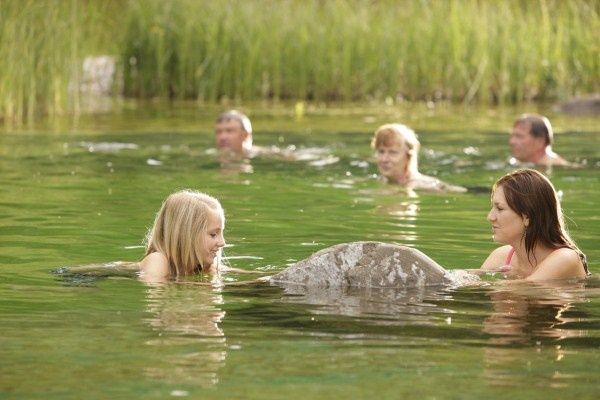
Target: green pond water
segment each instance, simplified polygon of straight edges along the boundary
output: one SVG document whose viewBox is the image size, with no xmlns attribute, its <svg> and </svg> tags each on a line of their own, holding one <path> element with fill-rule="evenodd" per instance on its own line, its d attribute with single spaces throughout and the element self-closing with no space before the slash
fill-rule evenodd
<svg viewBox="0 0 600 400">
<path fill-rule="evenodd" d="M 237 268 L 276 272 L 322 248 L 342 242 L 372 240 L 404 244 L 418 248 L 447 268 L 477 268 L 494 247 L 487 219 L 490 185 L 507 170 L 507 133 L 513 118 L 522 110 L 482 110 L 461 108 L 391 107 L 311 107 L 303 118 L 295 117 L 292 106 L 250 108 L 255 130 L 254 144 L 285 149 L 290 146 L 310 160 L 292 161 L 263 157 L 252 159 L 253 173 L 238 173 L 221 169 L 213 148 L 212 123 L 218 109 L 184 105 L 167 107 L 150 104 L 140 106 L 126 105 L 122 112 L 0 132 L 0 399 L 208 398 L 221 399 L 388 398 L 443 399 L 482 398 L 508 399 L 597 398 L 600 372 L 600 214 L 597 207 L 600 196 L 600 119 L 559 116 L 540 105 L 539 111 L 549 114 L 557 132 L 555 151 L 584 165 L 577 169 L 554 169 L 549 175 L 562 197 L 571 234 L 587 255 L 593 275 L 585 284 L 550 287 L 481 287 L 352 291 L 310 291 L 292 294 L 279 287 L 266 285 L 207 287 L 187 282 L 149 285 L 132 278 L 62 278 L 50 272 L 59 267 L 124 260 L 139 260 L 143 252 L 141 242 L 163 199 L 175 189 L 192 188 L 218 196 L 227 212 L 225 256 Z M 420 194 L 414 198 L 373 178 L 376 171 L 369 145 L 371 134 L 378 125 L 394 121 L 406 122 L 420 134 L 421 171 L 473 189 L 465 194 Z M 226 275 L 225 281 L 248 280 L 248 276 Z M 115 143 L 136 144 L 117 151 Z"/>
</svg>

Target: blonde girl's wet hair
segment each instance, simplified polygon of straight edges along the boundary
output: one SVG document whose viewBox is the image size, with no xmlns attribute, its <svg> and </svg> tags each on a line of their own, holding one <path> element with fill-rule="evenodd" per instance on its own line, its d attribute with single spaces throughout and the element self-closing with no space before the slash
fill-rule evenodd
<svg viewBox="0 0 600 400">
<path fill-rule="evenodd" d="M 165 255 L 168 260 L 171 275 L 176 277 L 193 274 L 202 271 L 210 270 L 211 265 L 202 265 L 202 250 L 204 246 L 204 239 L 210 218 L 219 218 L 224 222 L 224 213 L 220 203 L 214 198 L 204 193 L 190 190 L 182 190 L 169 195 L 162 205 L 156 216 L 153 226 L 149 231 L 146 238 L 146 249 L 145 256 L 154 252 L 159 252 Z M 219 265 L 221 261 L 220 252 L 215 260 L 215 265 Z"/>
<path fill-rule="evenodd" d="M 370 146 L 376 150 L 381 146 L 390 147 L 396 144 L 402 145 L 404 143 L 408 150 L 408 162 L 406 168 L 406 172 L 413 174 L 418 173 L 418 153 L 420 148 L 420 144 L 415 133 L 412 129 L 405 125 L 397 123 L 387 124 L 381 126 L 376 130 Z"/>
</svg>

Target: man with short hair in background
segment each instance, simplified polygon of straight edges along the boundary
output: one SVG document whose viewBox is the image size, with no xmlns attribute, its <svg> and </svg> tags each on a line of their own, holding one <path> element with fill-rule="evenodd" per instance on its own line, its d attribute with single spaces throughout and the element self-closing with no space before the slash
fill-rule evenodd
<svg viewBox="0 0 600 400">
<path fill-rule="evenodd" d="M 215 136 L 216 146 L 219 151 L 233 153 L 245 157 L 250 156 L 252 149 L 252 126 L 248 117 L 239 111 L 235 110 L 229 110 L 219 115 L 216 121 L 215 132 Z"/>
<path fill-rule="evenodd" d="M 553 130 L 548 118 L 535 114 L 522 114 L 515 122 L 510 136 L 509 143 L 513 157 L 510 161 L 511 164 L 522 163 L 533 163 L 537 165 L 541 165 L 550 166 L 555 165 L 566 166 L 571 164 L 552 151 L 553 135 Z"/>
</svg>

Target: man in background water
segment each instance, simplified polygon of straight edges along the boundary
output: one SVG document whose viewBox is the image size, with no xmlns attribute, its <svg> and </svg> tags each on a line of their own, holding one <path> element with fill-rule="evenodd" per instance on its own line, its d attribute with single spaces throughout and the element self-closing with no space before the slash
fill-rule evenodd
<svg viewBox="0 0 600 400">
<path fill-rule="evenodd" d="M 535 114 L 523 114 L 515 121 L 509 141 L 512 157 L 510 161 L 511 164 L 524 163 L 532 163 L 539 165 L 551 166 L 553 165 L 566 166 L 571 164 L 557 154 L 553 152 L 551 146 L 553 142 L 553 132 L 552 127 L 549 121 L 546 117 Z"/>
<path fill-rule="evenodd" d="M 215 134 L 216 147 L 221 152 L 232 153 L 244 157 L 250 156 L 252 152 L 252 126 L 248 117 L 244 114 L 236 110 L 229 110 L 219 115 L 216 121 Z"/>
</svg>

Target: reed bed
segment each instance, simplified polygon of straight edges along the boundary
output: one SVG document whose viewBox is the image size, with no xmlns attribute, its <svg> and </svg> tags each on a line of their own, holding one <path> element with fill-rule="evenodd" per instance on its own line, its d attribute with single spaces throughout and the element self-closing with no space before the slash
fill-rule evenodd
<svg viewBox="0 0 600 400">
<path fill-rule="evenodd" d="M 0 119 L 6 125 L 19 125 L 25 122 L 31 122 L 39 116 L 52 115 L 77 114 L 79 109 L 79 98 L 77 88 L 79 84 L 82 57 L 93 54 L 115 53 L 119 51 L 118 44 L 113 42 L 111 29 L 115 21 L 111 19 L 112 11 L 119 3 L 115 0 L 101 2 L 72 0 L 1 0 L 0 5 Z"/>
<path fill-rule="evenodd" d="M 445 1 L 423 0 L 387 1 L 347 0 L 175 0 L 85 1 L 4 0 L 0 6 L 0 118 L 20 119 L 33 117 L 39 111 L 52 114 L 77 110 L 77 99 L 67 93 L 68 82 L 76 79 L 81 58 L 91 52 L 114 54 L 118 57 L 124 79 L 123 94 L 128 97 L 193 99 L 206 102 L 263 100 L 356 101 L 440 100 L 502 104 L 536 100 L 551 100 L 600 91 L 600 4 L 597 0 L 453 0 Z"/>
</svg>

